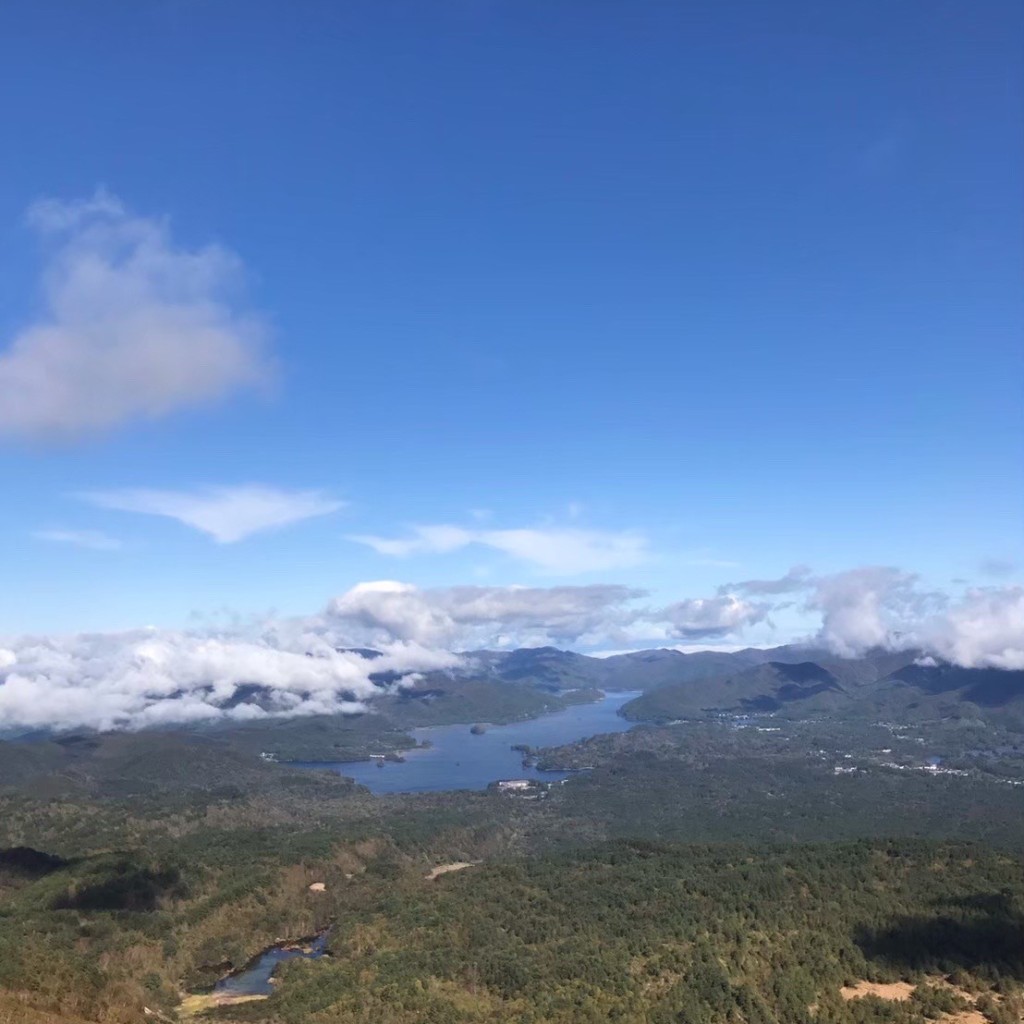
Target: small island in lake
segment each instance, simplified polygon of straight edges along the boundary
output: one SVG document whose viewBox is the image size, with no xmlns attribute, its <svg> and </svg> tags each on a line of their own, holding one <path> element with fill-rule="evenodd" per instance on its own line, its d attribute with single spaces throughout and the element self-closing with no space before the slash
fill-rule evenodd
<svg viewBox="0 0 1024 1024">
<path fill-rule="evenodd" d="M 470 730 L 471 734 L 476 735 L 483 735 L 486 731 L 486 726 L 482 724 L 478 723 L 472 726 Z"/>
</svg>

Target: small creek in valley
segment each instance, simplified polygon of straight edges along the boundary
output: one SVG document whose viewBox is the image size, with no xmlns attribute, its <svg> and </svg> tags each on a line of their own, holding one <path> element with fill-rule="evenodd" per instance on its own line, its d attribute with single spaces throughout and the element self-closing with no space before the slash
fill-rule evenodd
<svg viewBox="0 0 1024 1024">
<path fill-rule="evenodd" d="M 280 963 L 294 959 L 317 959 L 325 955 L 329 933 L 324 932 L 308 942 L 288 943 L 273 947 L 263 953 L 243 969 L 223 978 L 215 984 L 213 991 L 214 999 L 230 999 L 234 997 L 268 995 L 274 992 L 273 974 Z"/>
</svg>

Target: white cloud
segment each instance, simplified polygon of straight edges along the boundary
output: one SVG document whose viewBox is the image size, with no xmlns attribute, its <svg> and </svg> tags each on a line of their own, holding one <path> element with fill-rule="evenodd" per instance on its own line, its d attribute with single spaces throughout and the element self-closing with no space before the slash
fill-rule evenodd
<svg viewBox="0 0 1024 1024">
<path fill-rule="evenodd" d="M 331 513 L 344 507 L 344 503 L 330 498 L 315 490 L 291 491 L 256 485 L 233 487 L 213 487 L 191 492 L 153 489 L 121 489 L 87 492 L 80 495 L 83 500 L 102 508 L 171 518 L 211 536 L 219 543 L 233 543 L 259 532 Z"/>
<path fill-rule="evenodd" d="M 962 667 L 979 668 L 1024 669 L 1024 588 L 1018 586 L 974 588 L 957 598 L 920 588 L 916 575 L 889 567 L 866 567 L 818 579 L 809 606 L 822 612 L 823 619 L 819 638 L 842 656 L 856 656 L 875 646 L 895 650 L 917 649 Z"/>
<path fill-rule="evenodd" d="M 618 585 L 566 586 L 549 588 L 472 586 L 425 589 L 391 581 L 360 584 L 328 604 L 327 621 L 343 635 L 355 636 L 357 642 L 373 644 L 388 639 L 461 649 L 554 644 L 571 645 L 588 636 L 614 636 L 640 613 L 629 606 L 642 592 Z"/>
<path fill-rule="evenodd" d="M 91 530 L 47 529 L 34 531 L 31 535 L 34 539 L 52 543 L 63 544 L 98 551 L 112 551 L 119 550 L 123 547 L 122 542 L 99 531 Z"/>
<path fill-rule="evenodd" d="M 949 661 L 962 666 L 1023 670 L 1024 666 L 1024 588 L 1018 587 L 970 589 L 962 599 L 925 627 L 924 638 L 927 647 Z"/>
<path fill-rule="evenodd" d="M 643 613 L 632 605 L 645 592 L 624 586 L 611 584 L 596 584 L 587 586 L 523 587 L 460 586 L 434 591 L 438 599 L 455 621 L 468 629 L 474 646 L 487 646 L 481 640 L 490 637 L 503 646 L 531 646 L 551 644 L 566 646 L 592 642 L 597 637 L 617 638 L 625 628 Z"/>
<path fill-rule="evenodd" d="M 453 666 L 458 660 L 445 652 L 428 652 L 411 645 L 390 644 L 372 661 L 350 652 L 339 652 L 312 636 L 314 651 L 302 642 L 290 649 L 281 649 L 262 638 L 212 637 L 168 631 L 142 630 L 137 632 L 19 639 L 0 659 L 0 728 L 89 727 L 100 729 L 129 728 L 223 718 L 245 719 L 270 715 L 332 714 L 360 711 L 383 690 L 370 679 L 371 673 L 404 672 Z M 240 687 L 243 694 L 259 688 L 259 702 L 239 701 Z"/>
<path fill-rule="evenodd" d="M 855 657 L 872 648 L 906 649 L 915 646 L 916 626 L 926 614 L 945 601 L 942 595 L 918 590 L 916 575 L 891 567 L 871 566 L 851 570 L 813 580 L 814 591 L 807 606 L 821 613 L 822 621 L 819 639 L 842 657 Z"/>
<path fill-rule="evenodd" d="M 323 614 L 307 618 L 276 620 L 215 635 L 150 629 L 118 634 L 94 634 L 65 637 L 27 637 L 5 641 L 0 662 L 0 729 L 53 727 L 136 728 L 157 724 L 261 716 L 360 711 L 381 692 L 370 673 L 413 672 L 452 668 L 461 662 L 451 650 L 555 643 L 564 646 L 599 637 L 616 637 L 640 613 L 631 606 L 641 593 L 615 584 L 574 587 L 459 587 L 422 590 L 408 584 L 382 581 L 360 584 L 329 603 Z M 368 661 L 347 648 L 373 646 L 384 656 Z M 259 701 L 239 700 L 239 694 L 260 687 Z"/>
<path fill-rule="evenodd" d="M 381 554 L 398 557 L 420 554 L 447 554 L 475 544 L 486 547 L 525 562 L 551 575 L 574 575 L 586 572 L 618 570 L 638 566 L 649 557 L 648 542 L 645 536 L 634 531 L 610 531 L 561 527 L 551 527 L 487 530 L 440 524 L 414 526 L 407 537 L 390 538 L 373 535 L 353 535 L 350 540 L 369 546 Z"/>
<path fill-rule="evenodd" d="M 30 208 L 29 221 L 46 242 L 49 260 L 41 282 L 45 311 L 39 321 L 20 330 L 0 354 L 0 434 L 59 438 L 105 430 L 128 421 L 159 418 L 176 410 L 217 400 L 238 388 L 258 385 L 268 379 L 269 366 L 264 354 L 267 330 L 260 319 L 240 309 L 233 295 L 242 270 L 238 257 L 215 244 L 192 250 L 175 244 L 165 221 L 133 215 L 114 196 L 99 190 L 92 199 L 71 204 L 48 199 Z"/>
<path fill-rule="evenodd" d="M 453 645 L 458 633 L 456 621 L 426 593 L 411 585 L 392 581 L 378 581 L 359 584 L 329 603 L 327 617 L 336 627 L 341 626 L 341 636 L 355 637 L 352 642 L 374 644 L 389 638 L 419 643 L 426 646 Z"/>
<path fill-rule="evenodd" d="M 768 616 L 769 605 L 746 601 L 734 595 L 720 595 L 712 598 L 682 600 L 663 609 L 658 617 L 669 622 L 669 634 L 675 638 L 690 640 L 719 638 L 740 632 L 746 627 L 762 621 Z"/>
</svg>

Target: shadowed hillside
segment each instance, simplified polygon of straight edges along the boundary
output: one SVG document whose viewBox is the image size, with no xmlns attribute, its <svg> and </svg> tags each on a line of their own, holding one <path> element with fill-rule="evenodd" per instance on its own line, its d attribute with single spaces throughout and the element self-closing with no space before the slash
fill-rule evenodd
<svg viewBox="0 0 1024 1024">
<path fill-rule="evenodd" d="M 622 713 L 631 720 L 661 722 L 708 713 L 778 712 L 788 717 L 804 717 L 819 714 L 857 718 L 887 716 L 902 719 L 944 718 L 953 715 L 982 715 L 996 709 L 1024 712 L 1024 672 L 963 668 L 947 665 L 929 666 L 915 663 L 914 652 L 899 654 L 880 654 L 854 660 L 827 659 L 788 664 L 773 661 L 744 671 L 661 686 L 626 704 Z"/>
</svg>

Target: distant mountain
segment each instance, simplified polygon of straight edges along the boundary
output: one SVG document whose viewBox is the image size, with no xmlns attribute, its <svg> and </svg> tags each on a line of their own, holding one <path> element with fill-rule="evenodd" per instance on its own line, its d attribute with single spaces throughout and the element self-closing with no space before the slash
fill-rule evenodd
<svg viewBox="0 0 1024 1024">
<path fill-rule="evenodd" d="M 770 649 L 748 648 L 733 652 L 702 651 L 685 653 L 672 649 L 646 650 L 617 655 L 604 659 L 606 671 L 619 688 L 648 690 L 662 686 L 718 677 L 770 662 L 791 663 L 813 659 L 825 653 L 816 649 L 788 645 Z"/>
<path fill-rule="evenodd" d="M 1024 671 L 1007 671 L 995 669 L 966 669 L 947 664 L 925 665 L 915 663 L 903 667 L 892 673 L 890 678 L 897 683 L 931 696 L 951 697 L 985 708 L 1002 708 L 1024 702 Z"/>
<path fill-rule="evenodd" d="M 774 661 L 739 671 L 681 681 L 657 687 L 625 705 L 622 713 L 631 720 L 660 722 L 713 712 L 743 713 L 770 712 L 792 717 L 823 715 L 918 720 L 924 718 L 982 718 L 995 709 L 1024 717 L 1024 672 L 961 668 L 946 664 L 921 664 L 919 652 L 875 652 L 858 659 L 825 658 L 794 663 Z"/>
<path fill-rule="evenodd" d="M 467 655 L 471 666 L 506 682 L 525 684 L 553 691 L 582 688 L 597 688 L 606 684 L 609 674 L 604 660 L 549 646 L 536 648 L 522 648 L 507 652 L 479 651 Z"/>
<path fill-rule="evenodd" d="M 736 672 L 705 676 L 658 687 L 626 705 L 623 712 L 630 719 L 650 721 L 665 721 L 713 711 L 750 712 L 776 711 L 788 704 L 804 702 L 816 697 L 816 705 L 833 704 L 846 695 L 846 688 L 837 674 L 817 662 L 807 661 L 790 664 L 772 661 Z"/>
<path fill-rule="evenodd" d="M 548 646 L 513 650 L 467 652 L 460 669 L 428 672 L 404 679 L 400 672 L 374 672 L 369 678 L 380 687 L 365 716 L 329 715 L 293 720 L 273 715 L 282 710 L 280 691 L 264 683 L 239 685 L 219 706 L 227 712 L 247 704 L 271 714 L 250 722 L 222 720 L 177 728 L 182 736 L 209 736 L 254 756 L 268 750 L 281 759 L 343 760 L 410 746 L 409 729 L 435 724 L 515 721 L 533 717 L 582 701 L 596 699 L 601 691 L 641 690 L 643 695 L 623 706 L 623 716 L 636 721 L 660 722 L 715 713 L 771 713 L 793 718 L 825 715 L 895 722 L 946 718 L 976 720 L 994 717 L 1024 725 L 1024 672 L 960 668 L 923 659 L 920 651 L 871 651 L 857 659 L 842 659 L 824 650 L 798 646 L 718 652 L 685 653 L 670 649 L 644 650 L 600 658 Z M 70 785 L 87 785 L 81 766 L 99 740 L 85 729 L 70 735 L 41 730 L 20 737 L 24 742 L 0 742 L 0 785 L 57 773 Z M 103 741 L 103 756 L 108 759 L 119 744 Z M 209 749 L 197 759 L 215 773 Z M 352 650 L 371 661 L 378 652 L 367 649 Z M 224 763 L 223 775 L 235 776 L 237 765 Z M 146 735 L 176 731 L 172 728 L 147 731 Z M 356 693 L 340 694 L 355 701 Z"/>
<path fill-rule="evenodd" d="M 764 649 L 750 648 L 734 652 L 705 651 L 688 653 L 666 648 L 637 651 L 606 657 L 589 656 L 548 646 L 537 648 L 522 648 L 508 652 L 478 651 L 466 653 L 469 674 L 488 675 L 507 682 L 526 684 L 556 691 L 580 688 L 599 688 L 617 690 L 645 690 L 698 680 L 720 677 L 773 661 L 785 663 L 799 662 L 827 656 L 826 652 L 815 649 L 793 646 Z"/>
</svg>

